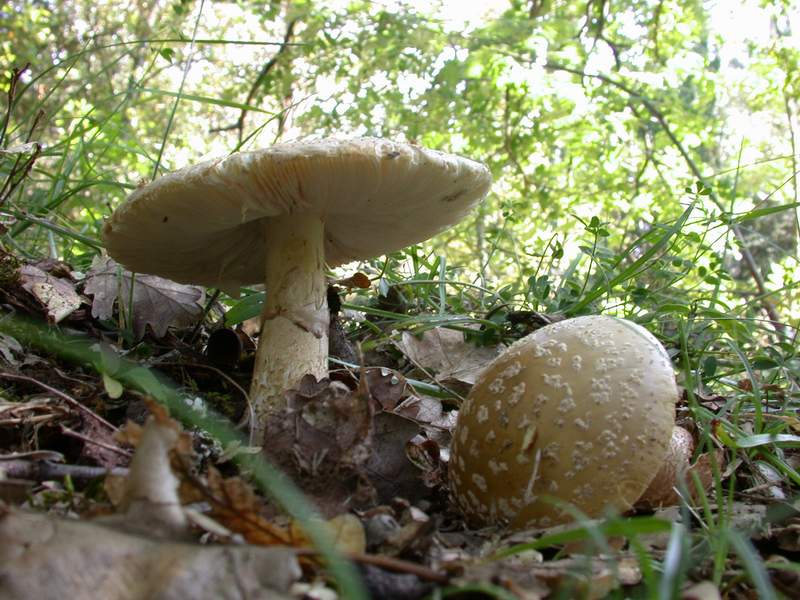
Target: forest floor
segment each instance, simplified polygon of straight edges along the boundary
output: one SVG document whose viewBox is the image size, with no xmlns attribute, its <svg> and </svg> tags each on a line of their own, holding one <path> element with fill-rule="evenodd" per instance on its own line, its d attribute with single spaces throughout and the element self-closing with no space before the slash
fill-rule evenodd
<svg viewBox="0 0 800 600">
<path fill-rule="evenodd" d="M 248 435 L 251 425 L 248 391 L 257 340 L 252 322 L 243 319 L 234 327 L 219 326 L 226 308 L 212 299 L 204 306 L 151 279 L 136 282 L 151 300 L 134 303 L 121 315 L 114 307 L 118 271 L 107 263 L 83 274 L 56 260 L 29 264 L 5 254 L 0 283 L 0 598 L 94 597 L 113 598 L 177 597 L 352 598 L 680 598 L 687 599 L 800 597 L 800 516 L 797 485 L 771 461 L 799 470 L 797 411 L 772 415 L 768 400 L 757 418 L 782 420 L 787 432 L 765 439 L 757 433 L 733 442 L 722 428 L 695 423 L 693 405 L 712 415 L 725 409 L 731 398 L 685 391 L 677 407 L 677 421 L 706 446 L 694 453 L 695 470 L 666 501 L 621 515 L 535 530 L 469 529 L 449 502 L 447 463 L 457 407 L 487 362 L 502 349 L 497 340 L 475 345 L 453 315 L 417 335 L 405 331 L 389 335 L 390 318 L 412 310 L 375 297 L 369 327 L 349 327 L 347 310 L 333 315 L 331 377 L 319 382 L 311 378 L 286 396 L 291 409 L 273 422 L 263 451 Z M 555 317 L 519 311 L 502 315 L 516 338 L 544 326 Z M 764 384 L 763 392 L 777 404 L 793 392 L 788 386 Z M 263 460 L 265 456 L 291 478 L 292 486 Z M 744 391 L 753 382 L 744 376 L 739 384 Z M 311 504 L 322 517 L 309 518 Z"/>
</svg>

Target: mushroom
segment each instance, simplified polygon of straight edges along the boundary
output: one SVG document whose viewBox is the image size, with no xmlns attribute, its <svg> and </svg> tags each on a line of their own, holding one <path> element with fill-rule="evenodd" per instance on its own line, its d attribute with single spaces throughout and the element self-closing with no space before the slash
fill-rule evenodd
<svg viewBox="0 0 800 600">
<path fill-rule="evenodd" d="M 256 431 L 262 433 L 268 414 L 284 405 L 282 392 L 295 386 L 306 373 L 321 378 L 327 375 L 328 331 L 325 267 L 378 256 L 426 239 L 462 219 L 487 193 L 492 179 L 486 167 L 478 162 L 408 144 L 367 138 L 351 140 L 330 139 L 277 145 L 263 150 L 235 154 L 223 159 L 208 161 L 173 172 L 137 189 L 106 223 L 103 232 L 108 254 L 131 271 L 154 274 L 180 282 L 216 287 L 236 296 L 242 285 L 264 283 L 267 291 L 263 325 L 250 395 L 256 411 Z"/>
<path fill-rule="evenodd" d="M 699 499 L 704 492 L 709 489 L 713 482 L 713 463 L 724 464 L 724 453 L 718 452 L 700 454 L 693 464 L 691 460 L 696 448 L 694 436 L 686 429 L 676 425 L 673 429 L 668 451 L 660 468 L 642 495 L 636 502 L 636 509 L 651 510 L 680 503 L 682 499 L 679 486 L 684 483 L 690 499 Z M 695 486 L 693 474 L 697 476 L 700 489 Z"/>
<path fill-rule="evenodd" d="M 648 508 L 658 508 L 662 506 L 677 504 L 681 499 L 675 487 L 686 477 L 695 447 L 695 443 L 692 435 L 688 430 L 676 425 L 673 429 L 668 450 L 658 471 L 636 503 L 637 507 Z"/>
<path fill-rule="evenodd" d="M 576 510 L 593 519 L 608 510 L 625 511 L 639 498 L 661 465 L 670 443 L 678 391 L 669 357 L 659 342 L 644 328 L 629 321 L 606 316 L 583 316 L 546 326 L 514 343 L 484 370 L 462 406 L 453 435 L 449 474 L 452 497 L 471 525 L 505 525 L 513 528 L 546 527 L 572 520 Z"/>
</svg>

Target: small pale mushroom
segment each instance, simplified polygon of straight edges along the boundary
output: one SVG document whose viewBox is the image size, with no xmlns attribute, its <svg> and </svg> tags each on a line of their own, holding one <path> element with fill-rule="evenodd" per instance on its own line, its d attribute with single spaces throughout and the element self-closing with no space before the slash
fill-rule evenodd
<svg viewBox="0 0 800 600">
<path fill-rule="evenodd" d="M 642 495 L 636 502 L 636 509 L 651 510 L 679 504 L 682 500 L 698 499 L 709 489 L 713 482 L 713 466 L 714 461 L 720 466 L 724 464 L 724 453 L 720 452 L 700 454 L 695 463 L 691 463 L 696 447 L 694 436 L 686 429 L 676 425 L 673 429 L 668 451 L 659 470 Z M 681 496 L 681 486 L 685 484 L 683 490 L 688 493 L 688 498 Z M 696 488 L 694 476 L 701 489 Z"/>
<path fill-rule="evenodd" d="M 636 503 L 637 507 L 648 508 L 657 508 L 677 504 L 681 500 L 676 487 L 685 479 L 695 447 L 695 443 L 692 434 L 684 428 L 676 425 L 673 429 L 668 450 L 663 462 L 657 473 Z"/>
<path fill-rule="evenodd" d="M 109 254 L 131 271 L 154 274 L 179 282 L 219 288 L 235 296 L 242 285 L 262 283 L 267 287 L 267 300 L 251 390 L 259 435 L 270 412 L 282 408 L 284 391 L 296 386 L 305 373 L 321 378 L 327 375 L 328 333 L 325 268 L 385 254 L 429 238 L 461 220 L 487 193 L 492 179 L 486 167 L 478 162 L 412 145 L 371 138 L 348 140 L 331 139 L 277 145 L 264 150 L 238 153 L 222 159 L 205 162 L 168 174 L 136 190 L 114 213 L 104 227 L 104 240 Z"/>
<path fill-rule="evenodd" d="M 644 328 L 629 321 L 606 316 L 584 316 L 545 326 L 513 344 L 484 370 L 462 406 L 453 435 L 449 473 L 450 487 L 454 501 L 472 526 L 499 525 L 513 528 L 546 527 L 570 521 L 579 513 L 594 518 L 611 511 L 627 511 L 641 495 L 659 469 L 669 447 L 678 392 L 670 360 L 662 345 Z"/>
</svg>

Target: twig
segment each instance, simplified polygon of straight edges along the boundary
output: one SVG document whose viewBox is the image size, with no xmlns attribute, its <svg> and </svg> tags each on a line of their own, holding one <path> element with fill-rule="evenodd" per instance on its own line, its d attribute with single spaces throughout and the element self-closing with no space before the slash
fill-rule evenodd
<svg viewBox="0 0 800 600">
<path fill-rule="evenodd" d="M 797 178 L 798 174 L 797 153 L 797 145 L 795 132 L 793 124 L 793 114 L 790 101 L 791 97 L 787 88 L 788 80 L 784 87 L 783 94 L 785 113 L 787 120 L 787 125 L 789 136 L 791 155 L 792 182 L 793 200 L 795 204 L 798 202 L 798 185 Z M 795 231 L 796 238 L 800 238 L 800 221 L 798 218 L 798 210 L 796 207 L 794 211 Z"/>
<path fill-rule="evenodd" d="M 99 423 L 113 432 L 115 432 L 119 429 L 113 425 L 84 405 L 65 393 L 42 382 L 34 378 L 23 375 L 0 371 L 0 379 L 3 378 L 30 383 L 35 385 L 56 396 L 80 412 Z"/>
<path fill-rule="evenodd" d="M 429 568 L 419 564 L 388 556 L 374 554 L 354 554 L 349 554 L 349 558 L 353 561 L 380 567 L 390 571 L 410 573 L 415 575 L 421 579 L 441 584 L 447 584 L 450 580 L 449 576 L 444 573 Z"/>
<path fill-rule="evenodd" d="M 41 145 L 35 142 L 33 152 L 23 163 L 21 155 L 17 155 L 13 166 L 6 177 L 0 190 L 0 205 L 4 204 L 11 196 L 17 187 L 25 180 L 42 151 Z M 2 148 L 6 137 L 7 128 L 10 121 L 16 95 L 16 89 L 22 74 L 30 67 L 29 63 L 22 68 L 13 70 L 8 92 L 8 104 L 6 114 L 0 132 L 0 148 Z M 25 139 L 26 144 L 30 141 L 36 128 L 45 113 L 40 109 L 36 115 Z"/>
<path fill-rule="evenodd" d="M 110 451 L 129 458 L 133 456 L 132 452 L 91 438 L 85 435 L 75 431 L 62 424 L 59 427 L 62 434 L 78 439 L 84 442 Z"/>
<path fill-rule="evenodd" d="M 22 75 L 29 67 L 31 63 L 26 63 L 21 69 L 13 69 L 7 94 L 8 101 L 6 114 L 0 132 L 0 147 L 2 146 L 5 140 L 5 136 L 10 120 L 16 94 L 16 87 Z"/>
<path fill-rule="evenodd" d="M 591 74 L 584 71 L 556 63 L 548 62 L 545 66 L 546 70 L 567 72 L 583 78 L 596 79 L 623 91 L 633 98 L 639 101 L 658 122 L 660 126 L 684 160 L 695 178 L 705 184 L 705 179 L 699 168 L 678 139 L 661 111 L 644 95 L 625 84 L 603 74 Z M 753 280 L 760 294 L 763 295 L 767 293 L 765 282 L 755 261 L 748 247 L 747 242 L 740 228 L 736 223 L 731 223 L 731 229 L 740 244 L 740 250 Z M 785 326 L 781 321 L 773 305 L 767 301 L 763 301 L 762 306 L 767 313 L 774 328 L 780 334 L 785 333 Z M 708 197 L 720 210 L 725 211 L 724 205 L 712 190 Z"/>
<path fill-rule="evenodd" d="M 523 195 L 528 197 L 530 188 L 530 182 L 512 147 L 511 139 L 513 132 L 510 123 L 511 87 L 509 84 L 505 89 L 504 97 L 503 132 L 503 147 L 509 159 L 521 178 L 523 186 Z"/>
<path fill-rule="evenodd" d="M 359 553 L 349 553 L 345 555 L 352 561 L 379 567 L 393 572 L 404 573 L 409 573 L 415 575 L 421 579 L 441 584 L 447 584 L 450 580 L 449 576 L 442 572 L 434 570 L 419 564 L 388 556 Z M 297 551 L 298 556 L 306 556 L 317 555 L 319 551 L 304 548 Z"/>
<path fill-rule="evenodd" d="M 45 461 L 21 460 L 22 459 L 6 460 L 0 454 L 0 465 L 6 476 L 13 478 L 27 479 L 37 481 L 43 481 L 68 477 L 77 480 L 95 479 L 110 474 L 121 476 L 127 476 L 128 468 L 108 468 L 83 465 L 75 465 L 61 464 Z"/>
<path fill-rule="evenodd" d="M 200 331 L 202 325 L 222 291 L 218 288 L 214 290 L 214 291 L 205 306 L 200 317 L 187 340 L 190 345 L 194 343 Z"/>
<path fill-rule="evenodd" d="M 27 177 L 36 161 L 39 157 L 42 149 L 40 143 L 35 143 L 33 151 L 25 162 L 23 167 L 19 169 L 20 157 L 18 157 L 11 171 L 6 179 L 0 192 L 0 205 L 4 204 L 8 198 L 10 198 L 15 190 L 20 184 Z"/>
<path fill-rule="evenodd" d="M 263 66 L 257 77 L 251 86 L 246 99 L 244 103 L 245 107 L 241 109 L 240 115 L 237 121 L 233 124 L 211 129 L 210 133 L 238 130 L 238 137 L 241 144 L 243 135 L 244 123 L 248 110 L 247 106 L 252 102 L 258 89 L 263 83 L 268 74 L 275 68 L 280 58 L 285 52 L 290 45 L 290 41 L 294 35 L 294 29 L 299 19 L 296 18 L 289 21 L 282 41 L 276 53 Z"/>
</svg>

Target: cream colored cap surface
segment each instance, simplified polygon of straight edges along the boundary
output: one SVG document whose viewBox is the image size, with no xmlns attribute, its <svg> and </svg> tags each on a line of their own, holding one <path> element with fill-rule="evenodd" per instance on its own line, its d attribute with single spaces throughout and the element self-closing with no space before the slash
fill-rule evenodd
<svg viewBox="0 0 800 600">
<path fill-rule="evenodd" d="M 638 499 L 661 466 L 670 442 L 678 391 L 670 359 L 658 340 L 642 327 L 626 320 L 603 316 L 584 316 L 549 325 L 516 342 L 485 369 L 462 407 L 453 436 L 450 464 L 450 483 L 456 503 L 474 525 L 497 524 L 518 528 L 551 526 L 574 518 L 557 505 L 571 505 L 590 517 L 600 517 L 607 509 L 626 511 Z"/>
<path fill-rule="evenodd" d="M 310 212 L 319 214 L 325 225 L 325 258 L 330 266 L 378 256 L 429 238 L 460 220 L 488 193 L 492 178 L 485 165 L 468 159 L 407 144 L 371 138 L 349 140 L 330 139 L 277 145 L 263 150 L 239 153 L 220 160 L 208 161 L 168 174 L 136 190 L 114 213 L 104 227 L 104 240 L 109 254 L 132 271 L 155 274 L 183 283 L 194 283 L 235 291 L 242 285 L 263 282 L 268 241 L 263 238 L 261 219 L 280 215 Z"/>
</svg>

